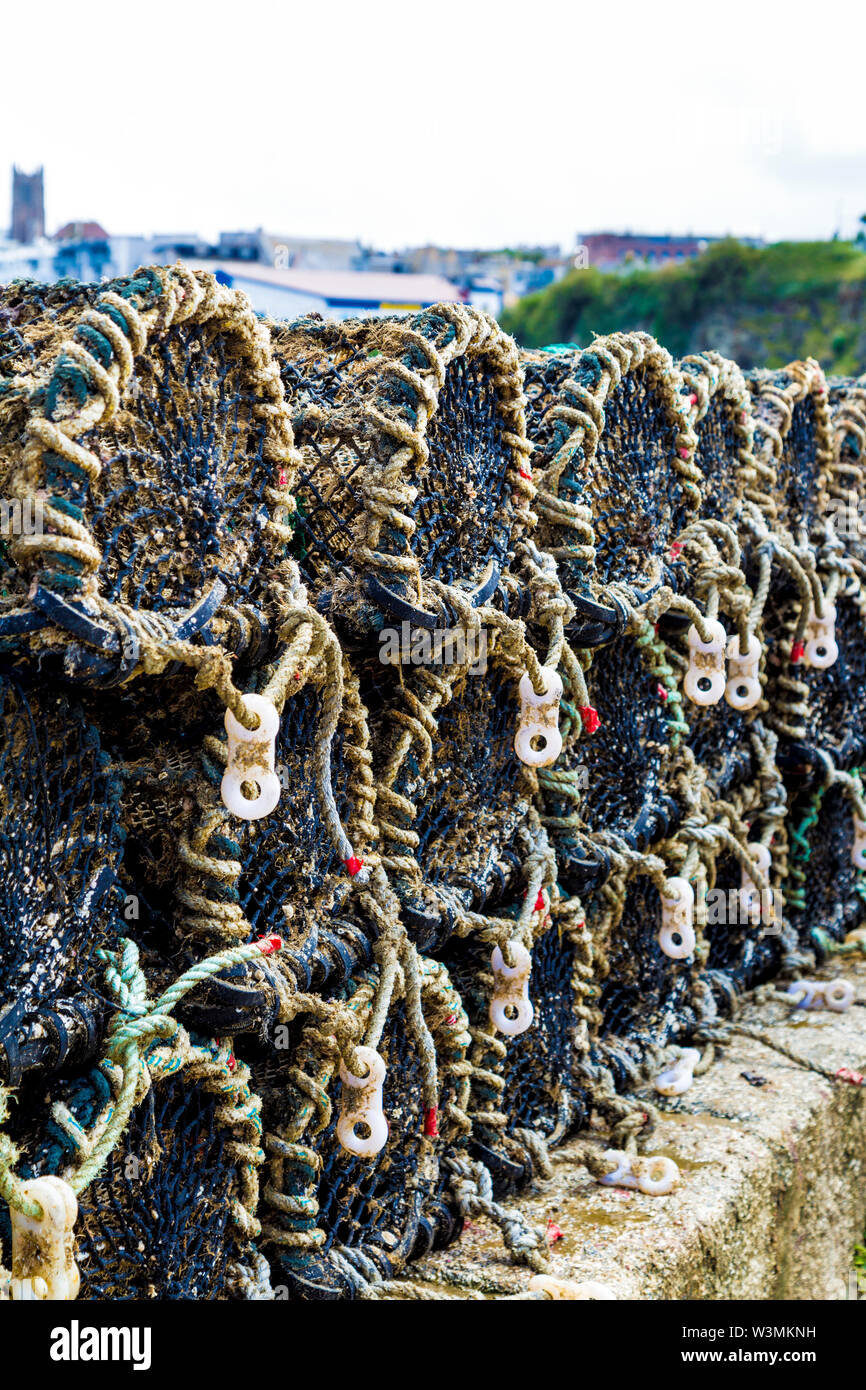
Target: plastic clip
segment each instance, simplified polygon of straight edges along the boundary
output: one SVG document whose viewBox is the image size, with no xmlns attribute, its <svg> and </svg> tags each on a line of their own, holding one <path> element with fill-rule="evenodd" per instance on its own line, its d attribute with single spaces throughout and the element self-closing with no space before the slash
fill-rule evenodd
<svg viewBox="0 0 866 1390">
<path fill-rule="evenodd" d="M 11 1293 L 12 1301 L 71 1301 L 77 1297 L 80 1285 L 80 1275 L 74 1259 L 74 1227 L 78 1212 L 77 1198 L 68 1183 L 56 1176 L 46 1176 L 25 1182 L 22 1186 L 26 1197 L 39 1203 L 42 1209 L 42 1217 L 29 1217 L 10 1207 L 12 1231 L 12 1270 Z"/>
<path fill-rule="evenodd" d="M 274 810 L 280 798 L 281 784 L 275 770 L 275 747 L 280 721 L 278 712 L 271 701 L 259 694 L 248 694 L 243 697 L 247 708 L 259 716 L 259 726 L 253 730 L 246 729 L 228 709 L 225 714 L 225 726 L 228 739 L 228 761 L 221 785 L 221 796 L 224 804 L 231 814 L 245 820 L 256 820 L 268 815 Z M 246 799 L 241 786 L 245 781 L 259 785 L 259 795 L 253 799 Z"/>
<path fill-rule="evenodd" d="M 665 893 L 661 896 L 662 912 L 662 924 L 658 939 L 661 950 L 671 959 L 685 959 L 693 952 L 696 940 L 693 925 L 695 896 L 693 886 L 684 878 L 674 877 L 667 880 Z"/>
<path fill-rule="evenodd" d="M 371 1158 L 378 1154 L 387 1142 L 388 1126 L 382 1107 L 382 1088 L 386 1072 L 385 1062 L 376 1050 L 360 1045 L 356 1050 L 358 1057 L 369 1069 L 363 1079 L 352 1075 L 341 1060 L 339 1073 L 342 1084 L 341 1110 L 336 1129 L 337 1138 L 343 1149 L 351 1155 L 362 1158 Z"/>
<path fill-rule="evenodd" d="M 799 980 L 790 984 L 787 993 L 797 1009 L 814 1010 L 826 1009 L 835 1012 L 846 1012 L 853 1002 L 855 993 L 854 986 L 842 977 L 829 981 Z"/>
<path fill-rule="evenodd" d="M 762 921 L 767 925 L 775 920 L 775 907 L 772 889 L 762 892 L 751 878 L 746 868 L 741 867 L 741 886 L 739 892 L 741 908 L 747 922 L 756 925 Z M 771 852 L 769 847 L 757 842 L 749 842 L 746 847 L 754 861 L 769 881 L 771 870 Z"/>
<path fill-rule="evenodd" d="M 725 654 L 727 642 L 727 635 L 721 623 L 713 619 L 707 619 L 706 624 L 712 635 L 709 642 L 702 641 L 695 625 L 691 625 L 688 631 L 689 655 L 689 666 L 684 679 L 684 692 L 691 702 L 700 706 L 716 705 L 726 692 L 725 669 Z"/>
<path fill-rule="evenodd" d="M 655 1090 L 664 1096 L 674 1096 L 682 1094 L 691 1086 L 694 1079 L 694 1069 L 700 1059 L 701 1054 L 698 1049 L 684 1048 L 671 1066 L 660 1073 L 653 1082 Z"/>
<path fill-rule="evenodd" d="M 601 1184 L 639 1190 L 646 1195 L 655 1196 L 667 1195 L 673 1191 L 679 1180 L 679 1168 L 672 1159 L 662 1156 L 633 1157 L 623 1151 L 607 1149 L 602 1157 L 618 1164 L 614 1171 L 598 1179 Z"/>
<path fill-rule="evenodd" d="M 834 665 L 839 655 L 838 646 L 835 640 L 836 607 L 832 604 L 824 604 L 824 618 L 819 620 L 812 609 L 805 634 L 804 658 L 805 665 L 811 668 L 822 670 Z"/>
<path fill-rule="evenodd" d="M 491 964 L 494 976 L 494 991 L 490 1001 L 489 1013 L 492 1026 L 507 1036 L 516 1036 L 526 1031 L 533 1023 L 534 1011 L 527 992 L 531 969 L 531 954 L 523 944 L 515 942 L 512 947 L 516 963 L 513 968 L 506 965 L 499 945 L 493 949 Z"/>
<path fill-rule="evenodd" d="M 551 667 L 541 666 L 545 689 L 543 694 L 537 696 L 527 673 L 522 676 L 518 687 L 521 704 L 518 729 L 514 741 L 515 752 L 522 763 L 531 767 L 544 767 L 553 765 L 562 750 L 562 738 L 558 728 L 559 706 L 563 691 L 562 681 L 557 671 Z"/>
<path fill-rule="evenodd" d="M 740 656 L 739 634 L 734 634 L 727 645 L 728 677 L 725 687 L 725 699 L 730 706 L 739 710 L 747 710 L 752 708 L 760 701 L 761 689 L 758 671 L 761 652 L 761 643 L 755 634 L 750 635 L 748 649 L 745 656 Z"/>
</svg>

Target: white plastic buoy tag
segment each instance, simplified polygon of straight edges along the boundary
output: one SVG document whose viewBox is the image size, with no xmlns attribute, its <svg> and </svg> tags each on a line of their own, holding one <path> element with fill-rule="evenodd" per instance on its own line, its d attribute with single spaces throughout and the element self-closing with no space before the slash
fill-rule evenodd
<svg viewBox="0 0 866 1390">
<path fill-rule="evenodd" d="M 234 815 L 242 819 L 255 820 L 268 815 L 274 810 L 280 798 L 281 784 L 275 770 L 275 748 L 279 725 L 279 714 L 272 702 L 261 695 L 247 694 L 243 699 L 250 710 L 259 715 L 260 723 L 256 730 L 247 730 L 228 709 L 225 714 L 225 726 L 228 739 L 228 761 L 221 785 L 221 794 L 224 805 Z M 258 784 L 259 795 L 251 800 L 244 796 L 242 786 L 245 782 Z"/>
<path fill-rule="evenodd" d="M 672 1192 L 680 1177 L 678 1166 L 671 1158 L 661 1156 L 632 1157 L 624 1151 L 606 1150 L 603 1156 L 618 1165 L 614 1171 L 598 1179 L 601 1184 L 639 1190 L 646 1195 L 667 1195 Z"/>
<path fill-rule="evenodd" d="M 853 819 L 854 833 L 854 840 L 851 850 L 851 861 L 854 866 L 860 869 L 866 869 L 866 822 L 855 815 Z"/>
<path fill-rule="evenodd" d="M 698 1049 L 685 1048 L 674 1062 L 657 1076 L 653 1083 L 655 1090 L 664 1096 L 674 1096 L 682 1094 L 690 1087 L 694 1079 L 694 1069 L 700 1059 L 701 1054 Z"/>
<path fill-rule="evenodd" d="M 813 1010 L 825 1009 L 836 1012 L 846 1012 L 853 1002 L 855 993 L 854 986 L 848 981 L 840 978 L 830 981 L 799 980 L 790 984 L 787 992 L 798 1009 Z"/>
<path fill-rule="evenodd" d="M 838 646 L 835 640 L 836 607 L 831 604 L 824 604 L 824 618 L 819 620 L 812 609 L 805 634 L 804 663 L 809 667 L 822 670 L 831 667 L 838 658 Z"/>
<path fill-rule="evenodd" d="M 382 1088 L 386 1072 L 385 1062 L 376 1050 L 360 1045 L 356 1050 L 359 1059 L 368 1066 L 368 1074 L 362 1078 L 351 1075 L 341 1060 L 339 1073 L 342 1084 L 341 1109 L 336 1128 L 337 1138 L 344 1150 L 356 1157 L 369 1158 L 379 1153 L 387 1141 L 388 1127 L 382 1104 Z"/>
<path fill-rule="evenodd" d="M 579 1282 L 546 1275 L 535 1274 L 529 1281 L 528 1290 L 534 1293 L 543 1293 L 551 1300 L 574 1300 L 579 1301 L 588 1300 L 609 1301 L 617 1299 L 617 1295 L 606 1285 L 592 1281 Z"/>
<path fill-rule="evenodd" d="M 494 948 L 491 959 L 491 966 L 494 976 L 494 991 L 490 1001 L 489 1012 L 491 1023 L 497 1030 L 507 1036 L 516 1036 L 526 1031 L 532 1024 L 534 1012 L 528 993 L 529 980 L 531 971 L 531 954 L 522 943 L 513 943 L 515 967 L 508 967 L 498 946 Z"/>
<path fill-rule="evenodd" d="M 750 635 L 748 649 L 745 656 L 740 656 L 739 636 L 735 633 L 727 645 L 728 677 L 725 688 L 725 699 L 730 706 L 739 710 L 747 710 L 753 708 L 760 700 L 761 690 L 758 672 L 762 644 L 754 634 Z"/>
<path fill-rule="evenodd" d="M 693 925 L 695 896 L 693 887 L 686 879 L 674 877 L 667 880 L 665 893 L 661 895 L 662 913 L 662 925 L 658 939 L 662 951 L 671 959 L 685 959 L 693 952 L 696 940 Z"/>
<path fill-rule="evenodd" d="M 741 886 L 739 891 L 741 910 L 747 922 L 756 925 L 761 922 L 768 924 L 775 920 L 775 908 L 772 889 L 762 892 L 749 875 L 744 865 L 741 869 Z M 757 842 L 748 842 L 747 848 L 752 858 L 768 880 L 771 872 L 771 853 L 769 847 Z"/>
<path fill-rule="evenodd" d="M 684 691 L 688 699 L 699 706 L 715 705 L 722 699 L 726 688 L 724 663 L 727 640 L 727 635 L 721 623 L 712 619 L 707 619 L 706 624 L 712 635 L 709 642 L 702 641 L 695 625 L 691 625 L 688 631 L 689 653 L 689 666 L 684 679 Z"/>
<path fill-rule="evenodd" d="M 545 689 L 544 695 L 536 695 L 528 674 L 524 673 L 520 680 L 518 689 L 521 705 L 518 730 L 515 736 L 514 746 L 517 756 L 525 765 L 533 767 L 546 767 L 554 763 L 562 750 L 562 738 L 558 728 L 559 706 L 563 691 L 562 681 L 557 671 L 551 667 L 541 666 Z"/>
<path fill-rule="evenodd" d="M 12 1234 L 12 1267 L 11 1296 L 13 1301 L 72 1301 L 78 1296 L 80 1282 L 79 1272 L 75 1263 L 74 1227 L 78 1212 L 77 1198 L 68 1183 L 56 1176 L 46 1176 L 22 1183 L 25 1196 L 39 1203 L 42 1209 L 42 1218 L 28 1217 L 10 1207 Z"/>
</svg>

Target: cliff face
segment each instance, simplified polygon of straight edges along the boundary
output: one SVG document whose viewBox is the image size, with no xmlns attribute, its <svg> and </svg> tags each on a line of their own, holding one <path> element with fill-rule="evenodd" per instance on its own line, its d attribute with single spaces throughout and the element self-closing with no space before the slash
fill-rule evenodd
<svg viewBox="0 0 866 1390">
<path fill-rule="evenodd" d="M 704 349 L 709 344 L 747 369 L 755 366 L 780 367 L 792 360 L 813 355 L 830 374 L 858 375 L 866 372 L 866 253 L 848 242 L 780 243 L 759 250 L 726 240 L 713 246 L 699 258 L 668 269 L 606 275 L 592 268 L 574 271 L 556 286 L 526 298 L 503 315 L 503 325 L 526 348 L 558 342 L 590 343 L 593 333 L 647 329 L 676 356 Z"/>
</svg>

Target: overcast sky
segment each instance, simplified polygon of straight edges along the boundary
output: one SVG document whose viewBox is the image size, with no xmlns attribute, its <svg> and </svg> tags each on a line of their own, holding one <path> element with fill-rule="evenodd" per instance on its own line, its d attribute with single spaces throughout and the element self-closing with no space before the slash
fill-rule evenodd
<svg viewBox="0 0 866 1390">
<path fill-rule="evenodd" d="M 0 190 L 11 185 L 10 166 L 45 165 L 48 230 L 69 220 L 96 219 L 112 233 L 221 230 L 261 226 L 278 234 L 354 237 L 389 249 L 422 242 L 471 246 L 557 241 L 569 250 L 579 232 L 624 229 L 802 238 L 849 234 L 866 208 L 866 125 L 863 94 L 864 8 L 834 1 L 790 7 L 760 1 L 556 4 L 541 0 L 433 0 L 219 4 L 87 4 L 70 7 L 25 5 L 4 9 L 0 42 Z M 9 193 L 0 191 L 0 228 L 9 224 Z"/>
</svg>

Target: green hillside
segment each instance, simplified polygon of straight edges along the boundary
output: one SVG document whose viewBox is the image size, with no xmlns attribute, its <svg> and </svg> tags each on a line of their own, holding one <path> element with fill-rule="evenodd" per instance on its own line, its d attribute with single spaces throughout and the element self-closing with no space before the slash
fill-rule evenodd
<svg viewBox="0 0 866 1390">
<path fill-rule="evenodd" d="M 758 366 L 778 367 L 795 358 L 815 356 L 829 373 L 854 374 L 866 373 L 866 254 L 849 242 L 780 243 L 758 250 L 729 239 L 712 246 L 697 259 L 659 270 L 607 275 L 591 268 L 572 272 L 558 284 L 526 298 L 503 314 L 503 325 L 526 348 L 558 342 L 590 343 L 593 333 L 642 329 L 649 331 L 676 356 L 713 347 L 746 368 Z"/>
</svg>

